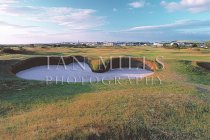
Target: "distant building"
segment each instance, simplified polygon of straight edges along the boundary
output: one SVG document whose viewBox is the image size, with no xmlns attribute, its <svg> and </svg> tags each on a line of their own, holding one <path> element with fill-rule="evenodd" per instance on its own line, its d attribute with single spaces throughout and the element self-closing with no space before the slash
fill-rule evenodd
<svg viewBox="0 0 210 140">
<path fill-rule="evenodd" d="M 154 42 L 156 43 L 153 43 L 154 46 L 159 47 L 163 47 L 164 43 Z"/>
<path fill-rule="evenodd" d="M 127 44 L 123 42 L 118 42 L 117 41 L 116 46 L 120 46 L 124 47 L 128 45 Z"/>
<path fill-rule="evenodd" d="M 176 43 L 181 47 L 192 47 L 193 45 L 194 43 L 195 45 L 195 42 L 187 41 L 176 41 L 172 43 Z"/>
<path fill-rule="evenodd" d="M 114 43 L 112 42 L 107 42 L 102 44 L 104 45 L 102 46 L 114 46 Z"/>
<path fill-rule="evenodd" d="M 185 44 L 180 44 L 176 42 L 172 42 L 171 44 L 170 42 L 170 46 L 175 46 L 173 45 L 180 46 L 184 45 Z"/>
<path fill-rule="evenodd" d="M 203 48 L 207 48 L 206 44 L 204 43 L 198 43 L 198 45 L 197 43 L 198 47 Z"/>
</svg>

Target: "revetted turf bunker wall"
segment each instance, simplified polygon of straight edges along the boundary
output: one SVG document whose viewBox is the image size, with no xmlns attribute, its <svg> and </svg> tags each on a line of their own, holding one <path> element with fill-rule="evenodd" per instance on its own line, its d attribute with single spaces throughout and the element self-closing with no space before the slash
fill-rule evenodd
<svg viewBox="0 0 210 140">
<path fill-rule="evenodd" d="M 152 61 L 146 60 L 145 60 L 142 58 L 133 58 L 125 57 L 119 58 L 121 57 L 117 57 L 115 58 L 109 59 L 106 65 L 106 66 L 105 68 L 103 64 L 102 64 L 98 67 L 100 67 L 98 71 L 96 72 L 100 72 L 109 71 L 110 69 L 123 68 L 144 68 L 148 70 L 154 71 L 157 67 L 156 63 Z"/>
<path fill-rule="evenodd" d="M 206 69 L 210 71 L 210 62 L 197 62 L 197 65 Z"/>
<path fill-rule="evenodd" d="M 128 67 L 135 68 L 144 68 L 148 70 L 154 71 L 157 67 L 156 63 L 152 61 L 146 60 L 145 60 L 142 58 L 132 58 L 124 57 L 122 58 L 118 57 L 106 60 L 105 66 L 102 62 L 98 67 L 98 69 L 93 69 L 90 59 L 86 58 L 88 57 L 78 56 L 69 56 L 67 57 L 63 57 L 63 59 L 66 65 L 79 61 L 80 62 L 84 62 L 88 64 L 92 70 L 92 71 L 97 73 L 101 73 L 111 70 L 109 69 L 122 68 L 130 68 Z M 63 60 L 62 62 L 61 57 L 50 57 L 48 60 L 48 57 L 34 57 L 36 58 L 31 58 L 24 60 L 23 60 L 16 64 L 11 67 L 11 71 L 15 74 L 23 70 L 24 70 L 37 66 L 41 66 L 48 65 L 49 62 L 49 65 L 63 65 Z"/>
</svg>

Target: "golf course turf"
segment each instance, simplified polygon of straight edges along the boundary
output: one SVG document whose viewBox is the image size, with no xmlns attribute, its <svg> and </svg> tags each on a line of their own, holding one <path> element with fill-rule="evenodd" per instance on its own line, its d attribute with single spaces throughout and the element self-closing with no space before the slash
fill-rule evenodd
<svg viewBox="0 0 210 140">
<path fill-rule="evenodd" d="M 23 48 L 31 54 L 11 54 L 3 52 L 0 53 L 0 139 L 84 139 L 122 139 L 169 140 L 174 139 L 178 140 L 183 139 L 187 140 L 196 139 L 210 139 L 210 73 L 208 68 L 210 61 L 210 53 L 208 49 L 192 50 L 194 49 L 170 49 L 147 47 L 134 47 L 129 47 L 73 48 Z M 114 81 L 103 83 L 87 83 L 83 84 L 79 83 L 49 84 L 47 86 L 45 82 L 24 80 L 15 76 L 15 72 L 28 68 L 18 65 L 21 63 L 34 58 L 42 58 L 47 56 L 56 57 L 80 56 L 87 57 L 92 70 L 98 70 L 98 58 L 101 56 L 108 59 L 111 56 L 116 59 L 118 56 L 140 58 L 144 57 L 148 60 L 155 63 L 156 58 L 159 57 L 164 64 L 164 69 L 155 67 L 155 75 L 146 79 L 139 80 L 137 85 L 135 80 L 128 81 L 122 80 L 116 84 Z"/>
</svg>

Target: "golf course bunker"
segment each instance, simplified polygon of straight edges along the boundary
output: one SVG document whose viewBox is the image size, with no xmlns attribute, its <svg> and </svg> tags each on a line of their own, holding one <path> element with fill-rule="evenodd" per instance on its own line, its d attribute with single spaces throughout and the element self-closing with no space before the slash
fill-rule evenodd
<svg viewBox="0 0 210 140">
<path fill-rule="evenodd" d="M 201 67 L 210 71 L 210 62 L 197 62 L 197 65 Z"/>
<path fill-rule="evenodd" d="M 152 62 L 146 62 L 144 69 L 138 66 L 143 66 L 142 61 L 143 60 L 132 59 L 131 63 L 129 65 L 131 67 L 128 67 L 128 63 L 128 59 L 124 58 L 120 60 L 118 58 L 114 58 L 111 64 L 109 61 L 107 67 L 101 67 L 101 69 L 95 70 L 93 70 L 92 66 L 89 59 L 79 56 L 76 57 L 77 61 L 75 63 L 73 57 L 64 57 L 65 65 L 61 65 L 60 62 L 59 58 L 52 58 L 49 63 L 49 60 L 46 61 L 46 58 L 32 58 L 21 62 L 12 67 L 12 72 L 16 74 L 17 77 L 24 79 L 30 80 L 49 81 L 75 82 L 91 82 L 120 79 L 130 79 L 143 78 L 151 75 L 155 72 L 153 70 L 155 67 Z M 123 64 L 119 65 L 119 62 Z M 48 63 L 49 65 L 47 65 L 47 61 Z"/>
</svg>

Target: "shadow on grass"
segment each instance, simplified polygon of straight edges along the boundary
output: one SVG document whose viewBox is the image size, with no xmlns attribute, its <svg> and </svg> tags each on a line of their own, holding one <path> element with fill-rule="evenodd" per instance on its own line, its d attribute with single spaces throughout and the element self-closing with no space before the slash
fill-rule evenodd
<svg viewBox="0 0 210 140">
<path fill-rule="evenodd" d="M 93 91 L 94 89 L 89 85 L 88 84 L 84 85 L 77 83 L 73 84 L 55 85 L 47 85 L 43 82 L 18 80 L 15 80 L 11 81 L 7 81 L 8 87 L 10 84 L 12 88 L 8 90 L 5 90 L 1 91 L 0 89 L 1 94 L 0 95 L 0 115 L 6 115 L 9 113 L 22 111 L 26 111 L 35 106 L 37 107 L 46 104 L 54 103 L 60 100 L 70 100 L 79 95 L 83 93 L 87 93 Z"/>
</svg>

